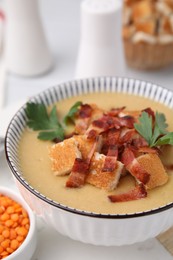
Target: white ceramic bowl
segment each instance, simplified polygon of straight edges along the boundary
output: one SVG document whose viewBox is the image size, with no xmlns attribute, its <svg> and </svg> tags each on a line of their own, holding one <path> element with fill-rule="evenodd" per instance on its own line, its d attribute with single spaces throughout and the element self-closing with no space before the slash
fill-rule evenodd
<svg viewBox="0 0 173 260">
<path fill-rule="evenodd" d="M 27 235 L 25 239 L 19 248 L 11 254 L 4 259 L 9 260 L 30 260 L 36 248 L 37 241 L 36 228 L 36 222 L 34 213 L 20 195 L 21 194 L 18 194 L 5 187 L 0 186 L 0 194 L 2 194 L 9 197 L 20 204 L 27 212 L 29 217 L 30 223 L 30 227 Z"/>
<path fill-rule="evenodd" d="M 162 207 L 143 212 L 135 212 L 132 214 L 100 214 L 92 212 L 88 212 L 68 207 L 68 205 L 63 205 L 49 199 L 29 185 L 22 175 L 18 158 L 17 146 L 22 132 L 26 124 L 25 106 L 23 106 L 16 114 L 13 118 L 7 131 L 6 138 L 6 154 L 8 163 L 15 177 L 17 185 L 23 197 L 35 211 L 41 217 L 49 224 L 62 234 L 68 236 L 73 239 L 96 245 L 121 245 L 130 244 L 145 240 L 156 236 L 173 225 L 173 202 Z M 147 97 L 153 100 L 161 102 L 172 109 L 173 105 L 173 93 L 166 89 L 156 85 L 142 81 L 124 78 L 110 78 L 99 78 L 79 80 L 70 82 L 56 86 L 45 91 L 32 99 L 33 102 L 42 102 L 47 105 L 49 105 L 57 101 L 68 97 L 90 92 L 106 91 L 113 92 L 122 92 Z"/>
</svg>

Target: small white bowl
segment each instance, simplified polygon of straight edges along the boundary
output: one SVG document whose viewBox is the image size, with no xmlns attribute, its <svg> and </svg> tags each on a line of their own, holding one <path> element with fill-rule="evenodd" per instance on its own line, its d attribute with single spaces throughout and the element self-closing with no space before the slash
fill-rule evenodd
<svg viewBox="0 0 173 260">
<path fill-rule="evenodd" d="M 7 260 L 30 260 L 36 248 L 37 241 L 36 228 L 36 223 L 35 216 L 33 212 L 21 196 L 16 193 L 5 187 L 0 186 L 0 194 L 2 194 L 6 196 L 19 203 L 27 212 L 29 217 L 30 223 L 30 227 L 27 235 L 25 239 L 18 249 L 5 258 Z"/>
<path fill-rule="evenodd" d="M 93 212 L 88 212 L 84 210 L 75 209 L 52 200 L 35 189 L 24 179 L 17 148 L 22 134 L 26 126 L 26 121 L 25 104 L 15 115 L 11 121 L 7 131 L 5 145 L 7 161 L 12 171 L 19 189 L 24 199 L 28 202 L 32 209 L 57 231 L 73 239 L 96 245 L 117 246 L 131 244 L 153 238 L 173 225 L 173 201 L 161 207 L 154 208 L 150 210 L 137 212 L 126 214 L 101 214 Z M 43 92 L 31 99 L 31 101 L 39 103 L 42 102 L 46 105 L 50 105 L 54 103 L 72 96 L 76 96 L 81 94 L 99 92 L 118 92 L 132 94 L 139 96 L 147 97 L 152 100 L 160 102 L 173 109 L 173 92 L 151 83 L 132 79 L 113 77 L 105 77 L 103 78 L 93 78 L 73 81 L 58 85 Z"/>
</svg>

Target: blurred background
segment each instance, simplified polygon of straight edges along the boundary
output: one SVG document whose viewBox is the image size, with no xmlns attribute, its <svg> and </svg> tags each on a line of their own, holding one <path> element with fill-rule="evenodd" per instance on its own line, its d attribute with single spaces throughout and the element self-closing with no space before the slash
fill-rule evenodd
<svg viewBox="0 0 173 260">
<path fill-rule="evenodd" d="M 19 100 L 25 99 L 46 88 L 64 81 L 73 79 L 75 77 L 75 73 L 77 58 L 80 42 L 80 33 L 81 23 L 80 16 L 81 12 L 80 10 L 81 0 L 70 0 L 72 1 L 64 0 L 38 0 L 42 23 L 44 28 L 46 38 L 53 61 L 53 67 L 45 74 L 34 77 L 25 77 L 11 73 L 5 74 L 5 85 L 0 84 L 1 88 L 0 96 L 4 95 L 4 106 L 7 106 Z M 121 35 L 121 7 L 117 10 L 116 29 L 116 40 L 115 44 L 116 54 L 115 76 L 123 76 L 146 80 L 161 85 L 170 89 L 173 88 L 172 84 L 173 76 L 173 65 L 163 69 L 154 71 L 142 71 L 129 68 L 125 63 Z M 0 2 L 0 3 L 5 13 L 6 0 Z M 120 0 L 115 0 L 116 4 L 123 2 Z M 4 93 L 2 92 L 2 88 L 4 88 Z M 30 18 L 32 22 L 32 16 Z M 5 33 L 6 28 L 4 28 Z"/>
</svg>

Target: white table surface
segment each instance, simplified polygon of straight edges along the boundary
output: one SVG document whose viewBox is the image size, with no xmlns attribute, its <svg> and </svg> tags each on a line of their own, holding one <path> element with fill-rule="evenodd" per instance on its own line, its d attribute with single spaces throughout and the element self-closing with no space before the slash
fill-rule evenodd
<svg viewBox="0 0 173 260">
<path fill-rule="evenodd" d="M 52 71 L 45 75 L 33 78 L 25 78 L 10 74 L 7 75 L 6 84 L 5 112 L 12 105 L 26 99 L 31 96 L 49 87 L 64 81 L 69 80 L 74 78 L 76 60 L 80 36 L 80 0 L 48 0 L 40 0 L 40 5 L 46 33 L 54 59 L 54 67 Z M 38 218 L 38 246 L 32 260 L 44 260 L 67 259 L 76 260 L 80 259 L 101 260 L 106 259 L 110 260 L 117 259 L 127 260 L 147 259 L 168 260 L 173 258 L 159 243 L 155 238 L 148 241 L 130 246 L 116 247 L 102 247 L 87 245 L 79 242 L 73 241 L 68 238 L 62 236 L 49 227 Z M 148 72 L 136 71 L 128 68 L 124 61 L 123 52 L 120 37 L 120 30 L 117 34 L 117 76 L 124 76 L 147 80 L 158 84 L 173 90 L 173 66 L 160 71 Z M 14 189 L 16 189 L 5 161 L 5 157 L 1 157 L 0 162 L 0 183 L 7 186 L 10 186 Z"/>
</svg>

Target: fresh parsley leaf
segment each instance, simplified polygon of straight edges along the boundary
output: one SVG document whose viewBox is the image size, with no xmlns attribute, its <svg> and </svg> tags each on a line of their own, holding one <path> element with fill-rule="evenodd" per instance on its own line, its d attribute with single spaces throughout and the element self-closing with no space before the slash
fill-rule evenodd
<svg viewBox="0 0 173 260">
<path fill-rule="evenodd" d="M 154 127 L 153 134 L 150 146 L 152 147 L 156 145 L 155 144 L 157 140 L 160 136 L 160 135 L 164 135 L 168 133 L 168 131 L 166 129 L 168 126 L 166 122 L 165 114 L 156 112 L 155 119 L 155 123 Z"/>
<path fill-rule="evenodd" d="M 45 104 L 28 103 L 27 103 L 25 111 L 28 118 L 27 125 L 29 127 L 34 130 L 42 130 L 49 129 L 48 116 L 46 108 L 44 105 Z"/>
<path fill-rule="evenodd" d="M 173 145 L 173 132 L 169 133 L 168 132 L 166 128 L 168 127 L 165 116 L 163 113 L 160 113 L 156 112 L 155 119 L 155 123 L 153 127 L 152 121 L 152 117 L 147 114 L 149 113 L 143 112 L 139 118 L 139 122 L 141 123 L 135 123 L 134 126 L 136 130 L 141 136 L 145 138 L 145 139 L 148 143 L 150 147 L 154 147 L 163 145 L 168 144 Z"/>
<path fill-rule="evenodd" d="M 43 131 L 39 132 L 38 137 L 38 139 L 45 140 L 53 140 L 57 138 L 60 140 L 63 140 L 64 138 L 64 130 L 61 126 L 59 129 L 52 131 Z"/>
<path fill-rule="evenodd" d="M 169 145 L 173 145 L 173 132 L 171 132 L 167 134 L 158 139 L 158 141 L 156 141 L 155 146 L 159 146 L 169 144 Z"/>
<path fill-rule="evenodd" d="M 160 134 L 166 134 L 169 132 L 165 129 L 167 129 L 168 125 L 166 122 L 166 118 L 164 114 L 162 113 L 160 113 L 156 112 L 155 119 L 155 125 L 159 128 Z"/>
<path fill-rule="evenodd" d="M 138 133 L 145 138 L 145 139 L 148 143 L 149 145 L 151 144 L 152 134 L 152 117 L 148 115 L 149 114 L 144 111 L 139 118 L 139 122 L 141 123 L 135 123 L 134 126 Z"/>
<path fill-rule="evenodd" d="M 70 109 L 66 116 L 64 117 L 63 122 L 67 125 L 69 121 L 73 122 L 74 117 L 77 112 L 79 108 L 82 104 L 82 102 L 81 101 L 77 101 Z"/>
<path fill-rule="evenodd" d="M 64 130 L 60 123 L 58 119 L 56 108 L 54 105 L 49 115 L 46 108 L 46 107 L 42 102 L 41 104 L 30 102 L 32 103 L 27 103 L 25 111 L 28 118 L 27 125 L 30 128 L 36 131 L 43 130 L 45 130 L 38 134 L 38 138 L 44 140 L 52 140 L 56 138 L 63 140 L 64 138 Z"/>
<path fill-rule="evenodd" d="M 152 135 L 150 146 L 153 147 L 155 143 L 160 135 L 160 133 L 161 135 L 160 130 L 159 128 L 156 124 L 153 131 L 153 137 Z"/>
</svg>

